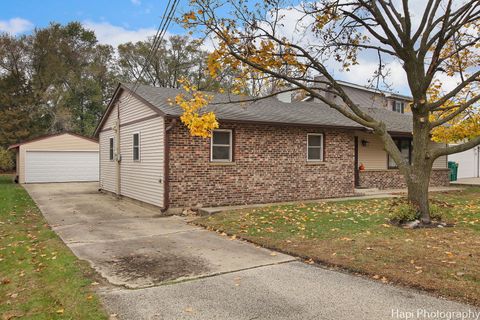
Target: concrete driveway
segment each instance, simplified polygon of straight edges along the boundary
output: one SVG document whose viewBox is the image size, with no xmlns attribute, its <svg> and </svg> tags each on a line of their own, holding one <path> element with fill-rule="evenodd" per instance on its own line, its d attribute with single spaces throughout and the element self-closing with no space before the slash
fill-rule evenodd
<svg viewBox="0 0 480 320">
<path fill-rule="evenodd" d="M 478 311 L 468 306 L 440 299 L 412 290 L 394 287 L 359 277 L 304 264 L 287 255 L 277 253 L 237 240 L 233 240 L 188 224 L 183 217 L 159 217 L 159 212 L 128 201 L 118 201 L 114 197 L 97 192 L 97 183 L 71 183 L 67 184 L 51 184 L 25 185 L 26 189 L 36 202 L 51 226 L 79 258 L 87 260 L 109 283 L 101 286 L 98 291 L 108 311 L 120 319 L 340 319 L 405 319 L 412 311 L 415 317 L 409 319 L 426 319 L 416 312 L 459 311 Z"/>
</svg>

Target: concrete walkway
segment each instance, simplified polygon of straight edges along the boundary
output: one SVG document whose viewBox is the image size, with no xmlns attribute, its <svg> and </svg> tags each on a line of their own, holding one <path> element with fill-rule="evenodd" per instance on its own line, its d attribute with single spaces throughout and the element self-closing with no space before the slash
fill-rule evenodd
<svg viewBox="0 0 480 320">
<path fill-rule="evenodd" d="M 200 214 L 208 215 L 225 211 L 229 211 L 263 207 L 273 205 L 287 205 L 303 203 L 330 202 L 361 200 L 400 197 L 407 193 L 407 189 L 391 189 L 381 190 L 374 188 L 376 189 L 356 189 L 356 195 L 351 197 L 331 198 L 313 200 L 297 201 L 284 202 L 278 203 L 256 204 L 240 205 L 230 206 L 208 207 L 201 208 L 198 210 Z M 430 192 L 437 192 L 456 191 L 463 190 L 464 186 L 434 187 L 430 188 Z"/>
<path fill-rule="evenodd" d="M 451 183 L 452 185 L 461 186 L 480 186 L 480 178 L 461 178 L 456 181 L 452 181 Z"/>
<path fill-rule="evenodd" d="M 465 305 L 441 299 L 413 290 L 395 287 L 348 274 L 341 273 L 302 263 L 291 257 L 210 232 L 188 224 L 182 217 L 158 217 L 158 212 L 127 201 L 121 201 L 96 191 L 97 184 L 84 183 L 80 184 L 57 184 L 25 185 L 52 227 L 79 258 L 86 260 L 107 280 L 97 287 L 103 303 L 114 319 L 327 319 L 331 320 L 366 319 L 405 319 L 405 314 L 425 310 L 431 312 L 443 311 L 468 312 L 479 311 Z M 425 319 L 425 317 L 411 317 L 408 319 Z"/>
</svg>

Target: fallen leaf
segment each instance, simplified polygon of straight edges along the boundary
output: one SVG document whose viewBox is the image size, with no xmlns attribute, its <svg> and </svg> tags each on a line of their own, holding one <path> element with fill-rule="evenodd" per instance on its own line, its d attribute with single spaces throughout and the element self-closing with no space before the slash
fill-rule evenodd
<svg viewBox="0 0 480 320">
<path fill-rule="evenodd" d="M 59 309 L 55 312 L 58 314 L 63 314 L 64 313 L 64 309 Z"/>
</svg>

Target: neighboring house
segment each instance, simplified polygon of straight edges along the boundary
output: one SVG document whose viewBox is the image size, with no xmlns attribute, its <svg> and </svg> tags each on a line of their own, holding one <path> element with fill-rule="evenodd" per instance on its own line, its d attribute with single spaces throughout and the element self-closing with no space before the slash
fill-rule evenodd
<svg viewBox="0 0 480 320">
<path fill-rule="evenodd" d="M 72 182 L 89 181 L 99 181 L 99 146 L 97 141 L 86 137 L 71 133 L 61 133 L 59 134 L 47 135 L 13 145 L 8 148 L 16 150 L 16 179 L 20 183 Z"/>
<path fill-rule="evenodd" d="M 215 111 L 221 127 L 214 131 L 211 139 L 192 137 L 187 129 L 178 119 L 182 112 L 178 106 L 170 105 L 168 101 L 178 95 L 180 90 L 140 85 L 136 91 L 132 92 L 129 85 L 120 84 L 117 89 L 95 132 L 100 142 L 100 189 L 152 204 L 163 209 L 199 206 L 211 206 L 303 200 L 354 195 L 355 183 L 372 187 L 399 187 L 404 184 L 397 170 L 387 168 L 388 158 L 375 137 L 367 129 L 343 116 L 338 112 L 322 104 L 307 102 L 283 103 L 274 98 L 254 102 L 216 103 L 226 99 L 226 95 L 217 95 L 215 101 L 206 109 Z M 366 109 L 385 121 L 391 133 L 400 138 L 409 138 L 411 130 L 410 116 L 378 108 Z M 432 179 L 432 185 L 448 185 L 448 178 L 445 159 L 438 159 Z M 370 170 L 359 174 L 358 167 L 361 161 Z"/>
<path fill-rule="evenodd" d="M 400 113 L 411 113 L 409 105 L 412 101 L 411 97 L 402 95 L 395 93 L 367 87 L 351 83 L 345 81 L 337 80 L 337 83 L 341 86 L 344 91 L 350 98 L 353 101 L 359 106 L 367 108 L 377 108 L 384 109 Z M 331 93 L 323 92 L 324 96 L 339 104 L 344 104 L 340 97 Z M 313 101 L 318 102 L 318 99 L 312 99 L 311 97 L 307 97 L 302 100 L 305 101 Z M 321 79 L 321 77 L 317 77 L 317 79 Z"/>
<path fill-rule="evenodd" d="M 448 161 L 453 161 L 458 163 L 458 169 L 457 178 L 469 178 L 480 177 L 480 146 L 478 146 L 473 148 L 466 151 L 454 154 L 448 156 Z"/>
</svg>

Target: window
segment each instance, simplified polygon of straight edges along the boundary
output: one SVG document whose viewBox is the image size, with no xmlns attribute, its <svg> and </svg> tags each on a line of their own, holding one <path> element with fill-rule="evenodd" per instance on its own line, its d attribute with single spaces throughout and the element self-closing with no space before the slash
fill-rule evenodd
<svg viewBox="0 0 480 320">
<path fill-rule="evenodd" d="M 221 129 L 223 130 L 214 130 L 212 134 L 211 141 L 211 161 L 216 162 L 232 162 L 232 130 L 227 130 Z"/>
<path fill-rule="evenodd" d="M 411 163 L 412 141 L 410 138 L 393 138 L 393 139 L 400 151 L 405 160 L 410 164 Z M 394 159 L 389 156 L 388 157 L 388 167 L 389 169 L 398 168 L 397 164 L 395 163 Z"/>
<path fill-rule="evenodd" d="M 114 160 L 114 138 L 110 138 L 109 141 L 109 160 L 112 161 Z"/>
<path fill-rule="evenodd" d="M 140 159 L 140 135 L 139 133 L 135 133 L 134 135 L 133 133 L 133 160 L 135 161 L 139 161 Z"/>
<path fill-rule="evenodd" d="M 323 134 L 307 134 L 307 161 L 323 161 Z"/>
<path fill-rule="evenodd" d="M 402 113 L 404 113 L 404 102 L 400 101 L 393 101 L 393 109 L 391 109 L 395 112 Z"/>
</svg>

